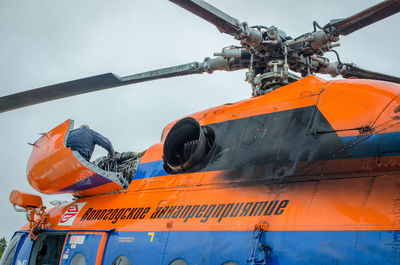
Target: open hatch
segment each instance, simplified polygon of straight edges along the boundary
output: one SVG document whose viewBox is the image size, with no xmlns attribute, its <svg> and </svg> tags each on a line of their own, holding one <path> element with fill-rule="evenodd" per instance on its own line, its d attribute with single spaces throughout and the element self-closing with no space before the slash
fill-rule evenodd
<svg viewBox="0 0 400 265">
<path fill-rule="evenodd" d="M 84 159 L 78 152 L 74 152 L 69 148 L 66 147 L 66 141 L 68 133 L 73 127 L 73 120 L 68 120 L 46 133 L 33 144 L 33 149 L 27 165 L 27 177 L 29 182 L 33 188 L 42 193 L 48 194 L 71 193 L 76 196 L 88 196 L 115 192 L 124 189 L 129 185 L 122 172 L 107 171 Z"/>
</svg>

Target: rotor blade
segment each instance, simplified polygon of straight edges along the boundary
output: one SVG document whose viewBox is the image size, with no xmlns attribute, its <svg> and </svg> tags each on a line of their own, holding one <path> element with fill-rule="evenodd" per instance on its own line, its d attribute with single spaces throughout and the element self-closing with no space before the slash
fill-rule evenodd
<svg viewBox="0 0 400 265">
<path fill-rule="evenodd" d="M 386 81 L 400 84 L 400 78 L 398 77 L 393 76 L 375 72 L 367 70 L 360 68 L 354 64 L 353 63 L 351 64 L 344 64 L 344 65 L 340 71 L 340 73 L 343 77 L 348 78 L 353 77 L 365 79 L 370 79 Z"/>
<path fill-rule="evenodd" d="M 201 0 L 168 0 L 174 3 L 192 13 L 200 17 L 216 26 L 221 33 L 226 33 L 233 36 L 240 32 L 241 28 L 240 25 L 240 21 L 232 17 L 211 5 Z"/>
<path fill-rule="evenodd" d="M 0 113 L 15 109 L 49 101 L 62 98 L 100 90 L 142 82 L 164 78 L 202 73 L 208 70 L 204 68 L 204 63 L 193 62 L 186 64 L 150 71 L 123 77 L 120 77 L 112 73 L 108 73 L 67 82 L 56 84 L 35 89 L 5 96 L 0 98 Z"/>
<path fill-rule="evenodd" d="M 353 32 L 369 25 L 392 15 L 396 13 L 400 12 L 400 0 L 386 0 L 371 7 L 344 19 L 338 19 L 332 20 L 323 28 L 326 29 L 333 26 L 338 35 L 347 35 Z"/>
</svg>

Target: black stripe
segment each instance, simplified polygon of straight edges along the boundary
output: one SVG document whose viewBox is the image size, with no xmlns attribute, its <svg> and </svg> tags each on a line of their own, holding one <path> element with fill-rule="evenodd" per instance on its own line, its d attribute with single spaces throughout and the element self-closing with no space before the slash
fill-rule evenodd
<svg viewBox="0 0 400 265">
<path fill-rule="evenodd" d="M 274 113 L 260 115 L 208 125 L 215 132 L 215 142 L 207 156 L 196 166 L 188 172 L 227 170 L 225 176 L 231 179 L 242 178 L 282 178 L 288 176 L 303 174 L 316 161 L 325 161 L 331 159 L 347 158 L 351 155 L 343 148 L 341 140 L 325 118 L 319 111 L 316 105 Z M 333 132 L 324 134 L 312 134 L 315 128 Z"/>
</svg>

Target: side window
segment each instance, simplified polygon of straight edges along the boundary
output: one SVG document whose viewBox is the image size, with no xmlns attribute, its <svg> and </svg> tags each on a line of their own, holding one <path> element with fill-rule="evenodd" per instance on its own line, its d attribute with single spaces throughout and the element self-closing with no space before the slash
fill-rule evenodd
<svg viewBox="0 0 400 265">
<path fill-rule="evenodd" d="M 70 263 L 70 265 L 86 265 L 86 261 L 84 256 L 80 253 L 77 253 L 72 259 Z"/>
<path fill-rule="evenodd" d="M 169 264 L 172 265 L 188 265 L 188 263 L 183 259 L 179 258 L 174 260 Z"/>
<path fill-rule="evenodd" d="M 16 234 L 9 243 L 4 253 L 0 262 L 0 265 L 11 265 L 13 261 L 15 253 L 17 249 L 19 240 L 20 240 L 21 236 L 21 234 Z"/>
<path fill-rule="evenodd" d="M 130 261 L 129 261 L 128 257 L 124 256 L 119 256 L 113 261 L 112 265 L 131 265 Z"/>
</svg>

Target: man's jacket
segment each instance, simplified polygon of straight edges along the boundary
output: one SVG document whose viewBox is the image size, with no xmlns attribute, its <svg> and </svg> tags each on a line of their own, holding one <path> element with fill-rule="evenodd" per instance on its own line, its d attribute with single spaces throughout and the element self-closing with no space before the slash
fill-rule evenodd
<svg viewBox="0 0 400 265">
<path fill-rule="evenodd" d="M 113 154 L 114 150 L 112 145 L 110 141 L 105 137 L 95 131 L 88 128 L 83 128 L 81 127 L 76 129 L 69 132 L 67 140 L 67 147 L 71 147 L 71 150 L 79 152 L 82 157 L 89 161 L 92 155 L 94 148 L 96 144 L 106 149 L 109 154 Z"/>
</svg>

